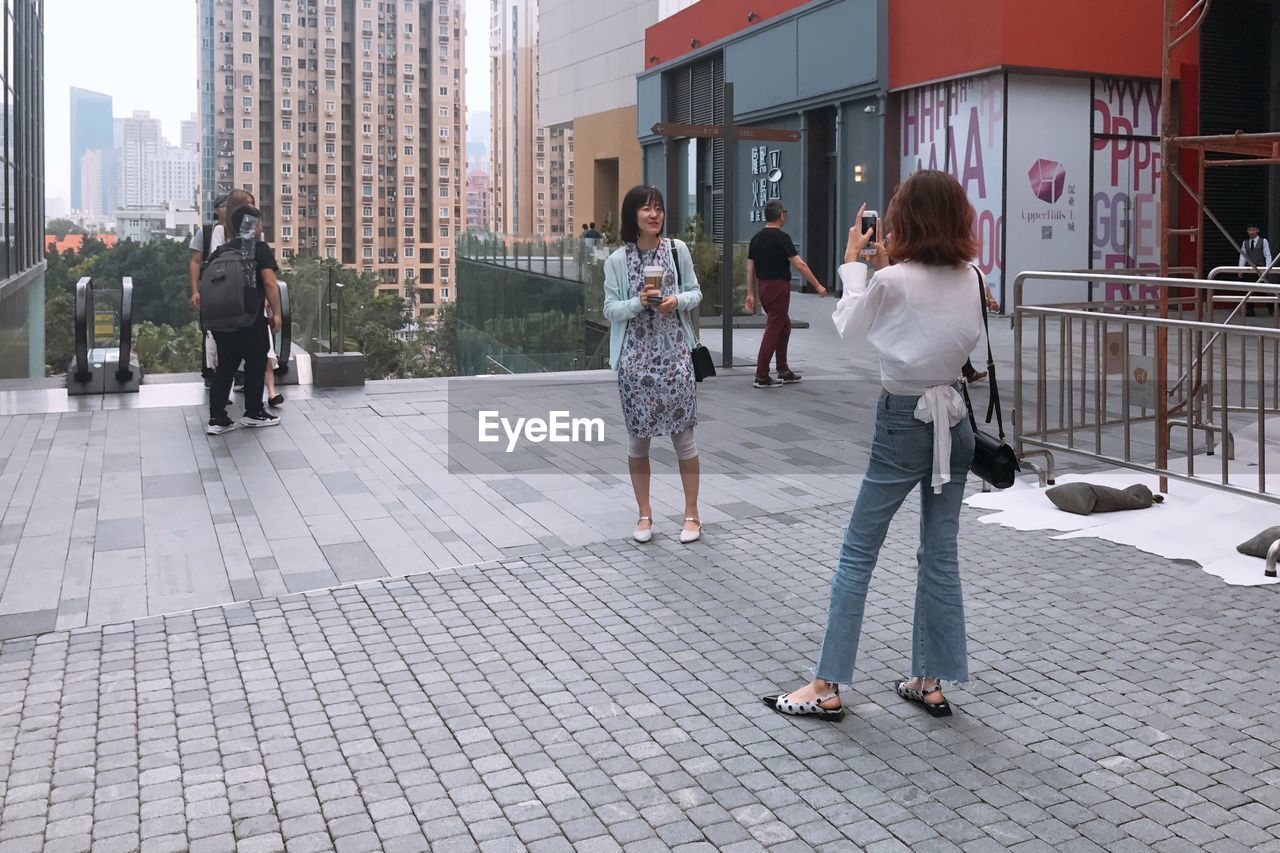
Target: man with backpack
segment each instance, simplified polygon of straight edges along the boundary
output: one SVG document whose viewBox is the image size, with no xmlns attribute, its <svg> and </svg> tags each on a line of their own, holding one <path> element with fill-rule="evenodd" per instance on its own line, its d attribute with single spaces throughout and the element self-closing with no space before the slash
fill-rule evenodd
<svg viewBox="0 0 1280 853">
<path fill-rule="evenodd" d="M 217 365 L 210 394 L 210 416 L 206 432 L 211 435 L 221 434 L 239 426 L 264 427 L 278 425 L 278 417 L 266 411 L 263 392 L 268 350 L 268 329 L 278 330 L 280 323 L 280 301 L 276 275 L 278 268 L 271 246 L 259 239 L 261 214 L 257 208 L 245 204 L 232 211 L 229 233 L 237 236 L 214 251 L 200 274 L 198 291 L 201 325 L 212 333 L 217 349 Z M 245 414 L 236 422 L 226 415 L 236 368 L 244 360 Z M 271 317 L 264 316 L 264 304 L 271 307 Z"/>
</svg>

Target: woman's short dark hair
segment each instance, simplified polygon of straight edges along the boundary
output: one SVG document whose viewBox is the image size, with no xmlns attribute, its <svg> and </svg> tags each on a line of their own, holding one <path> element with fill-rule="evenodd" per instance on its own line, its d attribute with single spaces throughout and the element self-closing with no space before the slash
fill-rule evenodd
<svg viewBox="0 0 1280 853">
<path fill-rule="evenodd" d="M 619 224 L 619 233 L 622 240 L 628 243 L 636 243 L 639 237 L 639 230 L 637 222 L 639 209 L 648 205 L 655 204 L 665 212 L 665 206 L 662 194 L 655 186 L 640 185 L 634 187 L 626 193 L 622 202 Z"/>
<path fill-rule="evenodd" d="M 915 173 L 899 186 L 889 203 L 885 221 L 885 231 L 893 236 L 887 250 L 894 261 L 913 261 L 934 266 L 953 266 L 971 262 L 979 252 L 980 242 L 974 235 L 975 211 L 958 181 L 948 173 L 936 170 L 924 170 Z"/>
</svg>

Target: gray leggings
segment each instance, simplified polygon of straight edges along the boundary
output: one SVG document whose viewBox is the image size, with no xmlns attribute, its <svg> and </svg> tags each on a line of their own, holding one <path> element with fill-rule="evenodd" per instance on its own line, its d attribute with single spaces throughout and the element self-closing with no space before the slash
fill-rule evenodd
<svg viewBox="0 0 1280 853">
<path fill-rule="evenodd" d="M 694 427 L 690 426 L 685 430 L 671 434 L 672 442 L 678 459 L 685 460 L 695 458 L 698 454 L 694 433 Z M 651 440 L 649 437 L 633 437 L 629 437 L 628 450 L 628 458 L 648 458 Z"/>
</svg>

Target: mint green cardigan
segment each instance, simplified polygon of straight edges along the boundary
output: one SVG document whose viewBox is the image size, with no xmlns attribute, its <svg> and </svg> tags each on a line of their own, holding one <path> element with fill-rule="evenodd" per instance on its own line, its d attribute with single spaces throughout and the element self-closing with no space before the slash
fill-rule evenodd
<svg viewBox="0 0 1280 853">
<path fill-rule="evenodd" d="M 644 308 L 638 296 L 632 297 L 626 267 L 626 248 L 616 249 L 607 259 L 604 266 L 604 294 L 603 315 L 611 322 L 610 365 L 615 372 L 625 336 L 627 322 L 641 313 Z M 673 261 L 679 264 L 680 289 L 677 295 L 677 313 L 689 347 L 694 348 L 695 339 L 690 316 L 698 307 L 703 298 L 687 245 L 680 240 L 668 238 L 668 246 L 674 253 Z"/>
</svg>

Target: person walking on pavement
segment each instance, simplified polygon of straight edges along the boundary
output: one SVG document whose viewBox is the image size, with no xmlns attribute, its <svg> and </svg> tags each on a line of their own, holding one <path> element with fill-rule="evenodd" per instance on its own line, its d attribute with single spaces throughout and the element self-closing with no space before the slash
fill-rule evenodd
<svg viewBox="0 0 1280 853">
<path fill-rule="evenodd" d="M 276 273 L 278 267 L 271 247 L 261 239 L 261 214 L 256 207 L 245 205 L 234 210 L 230 219 L 231 233 L 239 236 L 223 245 L 209 264 L 216 267 L 218 254 L 234 251 L 252 257 L 252 284 L 246 284 L 241 309 L 249 320 L 244 327 L 226 331 L 213 330 L 218 356 L 213 385 L 210 394 L 210 416 L 206 432 L 214 436 L 229 431 L 237 426 L 256 427 L 276 426 L 279 421 L 278 417 L 266 411 L 264 404 L 264 385 L 267 362 L 269 333 L 279 329 L 281 310 Z M 245 366 L 245 414 L 237 423 L 228 417 L 227 412 L 234 375 L 242 360 Z M 205 280 L 212 277 L 218 270 L 209 268 L 201 281 L 202 292 L 206 286 Z M 264 314 L 264 306 L 270 306 L 270 317 Z M 207 309 L 207 300 L 201 299 Z"/>
<path fill-rule="evenodd" d="M 697 417 L 696 384 L 691 352 L 695 344 L 690 314 L 698 309 L 702 296 L 688 247 L 682 241 L 662 237 L 665 214 L 662 193 L 652 186 L 636 186 L 627 193 L 621 205 L 620 232 L 624 245 L 609 256 L 604 266 L 604 317 L 611 322 L 610 363 L 617 374 L 622 408 L 629 438 L 628 467 L 640 516 L 632 537 L 641 544 L 652 540 L 653 521 L 650 500 L 650 443 L 653 436 L 671 435 L 677 457 L 685 503 L 681 544 L 699 540 L 701 525 L 698 508 L 700 465 L 694 433 Z"/>
<path fill-rule="evenodd" d="M 794 692 L 762 697 L 766 705 L 779 713 L 839 720 L 844 714 L 838 686 L 852 680 L 871 575 L 892 519 L 908 494 L 919 485 L 922 503 L 910 678 L 893 685 L 899 697 L 922 705 L 933 717 L 952 714 L 940 682 L 968 680 L 964 611 L 957 550 L 960 511 L 975 439 L 955 377 L 983 333 L 983 315 L 974 291 L 982 279 L 967 262 L 979 248 L 973 234 L 975 212 L 958 181 L 943 171 L 923 170 L 906 179 L 890 202 L 885 225 L 894 238 L 889 250 L 880 242 L 870 260 L 878 268 L 868 284 L 866 265 L 856 262 L 872 233 L 851 227 L 840 275 L 844 292 L 833 317 L 843 339 L 869 343 L 879 356 L 882 385 L 869 464 L 848 523 L 831 587 L 828 618 L 815 679 Z"/>
<path fill-rule="evenodd" d="M 767 316 L 766 326 L 759 349 L 753 386 L 757 388 L 771 388 L 800 381 L 802 377 L 790 369 L 787 357 L 787 347 L 791 330 L 789 315 L 791 269 L 795 268 L 822 298 L 828 293 L 800 256 L 791 238 L 783 229 L 787 219 L 787 210 L 779 200 L 767 202 L 764 211 L 766 225 L 752 237 L 748 251 L 746 311 L 754 313 L 757 297 Z M 776 352 L 778 378 L 774 381 L 769 374 L 769 369 Z"/>
</svg>

